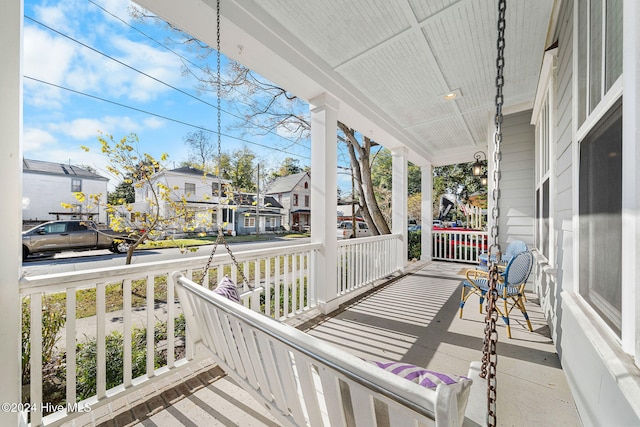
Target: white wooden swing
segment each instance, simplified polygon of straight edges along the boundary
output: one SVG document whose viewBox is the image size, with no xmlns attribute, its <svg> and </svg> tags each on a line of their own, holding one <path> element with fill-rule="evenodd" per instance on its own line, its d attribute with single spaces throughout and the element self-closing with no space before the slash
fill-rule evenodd
<svg viewBox="0 0 640 427">
<path fill-rule="evenodd" d="M 479 425 L 485 420 L 488 426 L 496 425 L 496 333 L 495 286 L 498 280 L 498 267 L 494 262 L 489 267 L 490 274 L 485 335 L 482 362 L 472 362 L 467 376 L 473 380 L 427 388 L 378 367 L 343 350 L 290 326 L 253 311 L 216 293 L 176 272 L 171 277 L 185 314 L 190 341 L 197 349 L 204 348 L 216 363 L 245 390 L 268 409 L 284 426 L 446 426 Z M 498 27 L 498 67 L 496 105 L 495 164 L 493 199 L 497 207 L 502 114 L 502 97 L 504 54 L 505 0 L 500 0 Z M 262 290 L 250 286 L 220 232 L 205 271 L 206 275 L 218 243 L 224 243 L 244 281 L 245 287 L 252 290 L 240 296 L 241 300 Z M 218 149 L 220 153 L 220 0 L 217 0 L 218 108 Z M 497 240 L 497 226 L 498 210 L 494 207 L 491 249 L 501 251 Z M 483 386 L 487 391 L 483 396 Z"/>
</svg>

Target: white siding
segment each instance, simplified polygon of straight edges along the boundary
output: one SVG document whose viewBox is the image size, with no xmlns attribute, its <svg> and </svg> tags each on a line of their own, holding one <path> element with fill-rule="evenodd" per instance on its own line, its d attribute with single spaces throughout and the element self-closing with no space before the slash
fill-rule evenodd
<svg viewBox="0 0 640 427">
<path fill-rule="evenodd" d="M 23 177 L 23 197 L 27 205 L 23 209 L 23 220 L 27 221 L 44 220 L 55 220 L 56 216 L 49 212 L 71 212 L 62 207 L 60 203 L 80 204 L 71 191 L 71 177 L 36 173 L 24 172 Z M 103 207 L 106 203 L 107 195 L 107 180 L 95 180 L 84 177 L 73 176 L 74 179 L 82 179 L 82 192 L 87 195 L 94 194 L 102 194 L 102 207 L 91 210 L 99 215 L 95 218 L 98 222 L 106 223 L 107 219 Z"/>
<path fill-rule="evenodd" d="M 535 128 L 530 125 L 531 111 L 527 111 L 503 117 L 503 142 L 501 146 L 502 156 L 500 167 L 502 175 L 500 186 L 501 190 L 499 202 L 500 209 L 499 230 L 500 247 L 504 248 L 510 242 L 514 240 L 523 240 L 529 247 L 533 247 L 534 213 L 534 174 Z"/>
</svg>

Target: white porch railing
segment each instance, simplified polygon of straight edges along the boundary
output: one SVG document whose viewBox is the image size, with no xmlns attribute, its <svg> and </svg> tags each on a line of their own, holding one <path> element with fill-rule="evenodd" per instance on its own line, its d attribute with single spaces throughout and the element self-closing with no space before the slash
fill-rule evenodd
<svg viewBox="0 0 640 427">
<path fill-rule="evenodd" d="M 30 372 L 28 407 L 52 410 L 28 412 L 31 426 L 59 425 L 79 415 L 88 408 L 95 409 L 148 385 L 177 369 L 188 367 L 195 359 L 194 349 L 186 347 L 183 353 L 181 343 L 190 341 L 178 336 L 176 319 L 182 314 L 171 281 L 166 280 L 173 271 L 181 271 L 192 280 L 199 281 L 208 257 L 203 257 L 21 278 L 20 291 L 23 301 L 23 315 L 28 315 L 30 332 L 23 327 L 23 356 L 26 345 L 31 356 L 27 362 Z M 251 285 L 257 289 L 244 299 L 245 306 L 282 321 L 317 306 L 316 285 L 311 274 L 319 244 L 302 245 L 233 253 Z M 400 237 L 392 235 L 357 239 L 338 243 L 340 280 L 336 298 L 395 271 L 399 268 L 396 248 Z M 57 379 L 64 383 L 63 397 L 53 401 L 43 388 L 43 352 L 48 355 L 51 351 L 64 359 L 65 370 L 60 370 Z M 239 285 L 241 281 L 229 255 L 220 251 L 214 257 L 203 285 L 212 288 L 226 273 Z M 50 337 L 52 307 L 57 304 L 56 312 L 64 314 L 62 336 L 54 337 L 55 349 L 42 338 Z M 93 388 L 89 394 L 80 381 L 86 363 L 93 366 L 92 377 Z M 110 370 L 119 356 L 123 374 L 114 379 Z M 81 354 L 80 346 L 88 346 L 94 356 L 88 361 Z M 145 333 L 134 332 L 134 327 L 147 329 Z M 135 339 L 142 342 L 142 350 L 133 343 Z M 135 358 L 144 360 L 140 365 L 134 362 Z M 79 312 L 88 308 L 91 315 Z M 157 335 L 163 335 L 159 343 Z"/>
<path fill-rule="evenodd" d="M 337 254 L 338 262 L 337 269 L 338 283 L 336 297 L 349 293 L 365 285 L 370 284 L 397 271 L 403 263 L 398 258 L 399 235 L 393 234 L 344 240 L 338 241 Z"/>
<path fill-rule="evenodd" d="M 478 261 L 478 255 L 487 251 L 488 247 L 487 242 L 487 232 L 479 231 L 468 231 L 458 230 L 453 228 L 444 230 L 432 230 L 432 258 L 436 260 L 455 261 L 469 263 L 474 263 Z"/>
</svg>

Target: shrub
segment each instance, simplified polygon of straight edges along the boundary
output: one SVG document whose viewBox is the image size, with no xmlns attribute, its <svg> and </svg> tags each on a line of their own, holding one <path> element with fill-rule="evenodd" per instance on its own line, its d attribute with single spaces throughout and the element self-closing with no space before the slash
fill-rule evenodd
<svg viewBox="0 0 640 427">
<path fill-rule="evenodd" d="M 421 231 L 409 231 L 408 236 L 408 259 L 412 260 L 415 259 L 420 259 L 421 255 Z"/>
<path fill-rule="evenodd" d="M 46 368 L 53 362 L 60 363 L 61 357 L 55 354 L 55 346 L 57 339 L 57 335 L 64 324 L 66 317 L 62 303 L 49 296 L 43 297 L 42 316 L 42 363 L 46 373 L 51 370 Z M 22 348 L 22 385 L 30 384 L 31 334 L 31 312 L 30 307 L 31 297 L 24 297 L 22 301 L 22 330 L 21 334 Z"/>
</svg>

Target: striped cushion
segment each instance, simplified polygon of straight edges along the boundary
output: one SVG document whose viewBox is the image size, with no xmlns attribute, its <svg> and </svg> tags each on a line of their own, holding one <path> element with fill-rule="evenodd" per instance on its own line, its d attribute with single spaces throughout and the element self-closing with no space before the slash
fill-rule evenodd
<svg viewBox="0 0 640 427">
<path fill-rule="evenodd" d="M 212 291 L 215 293 L 235 302 L 240 303 L 240 299 L 239 294 L 235 285 L 231 279 L 227 275 L 218 283 L 217 287 Z"/>
<path fill-rule="evenodd" d="M 427 388 L 435 388 L 440 384 L 450 385 L 461 382 L 472 382 L 468 377 L 440 373 L 432 371 L 410 364 L 399 362 L 391 362 L 369 361 L 371 363 L 381 368 Z"/>
</svg>

